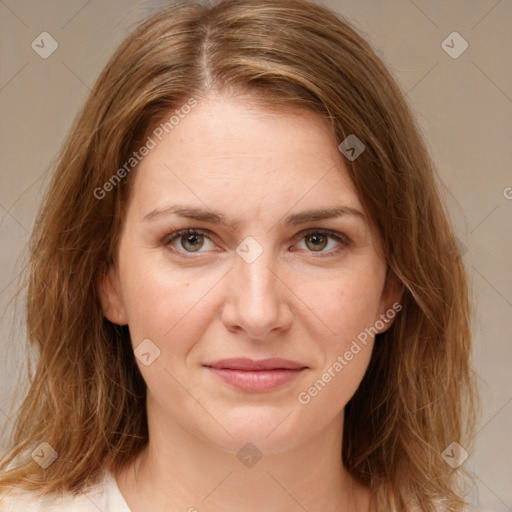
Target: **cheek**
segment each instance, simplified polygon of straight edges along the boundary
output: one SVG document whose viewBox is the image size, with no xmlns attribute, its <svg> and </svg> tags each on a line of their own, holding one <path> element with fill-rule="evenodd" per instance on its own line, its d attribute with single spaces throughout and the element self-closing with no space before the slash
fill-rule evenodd
<svg viewBox="0 0 512 512">
<path fill-rule="evenodd" d="M 370 360 L 371 352 L 371 343 L 366 347 L 362 348 L 358 354 L 354 355 L 352 360 L 348 361 L 340 354 L 339 359 L 335 358 L 328 365 L 311 377 L 310 381 L 298 392 L 297 397 L 298 406 L 307 417 L 315 421 L 327 423 L 342 411 L 354 394 L 362 381 Z"/>
<path fill-rule="evenodd" d="M 325 279 L 306 281 L 302 281 L 301 288 L 298 293 L 309 309 L 311 319 L 317 318 L 318 329 L 324 332 L 323 338 L 317 333 L 317 340 L 326 340 L 328 344 L 337 349 L 341 349 L 366 328 L 373 326 L 378 315 L 379 311 L 381 292 L 384 276 L 379 267 L 363 266 L 359 268 L 345 269 Z"/>
<path fill-rule="evenodd" d="M 178 348 L 180 340 L 194 339 L 194 332 L 202 332 L 209 321 L 207 310 L 209 293 L 219 278 L 212 273 L 202 273 L 180 270 L 170 270 L 169 264 L 150 257 L 145 258 L 143 255 L 129 259 L 127 256 L 124 267 L 120 261 L 121 278 L 123 285 L 123 299 L 127 312 L 133 344 L 136 345 L 141 339 L 150 338 L 162 349 L 172 343 L 174 349 Z"/>
<path fill-rule="evenodd" d="M 356 391 L 367 369 L 372 353 L 375 322 L 379 312 L 381 289 L 385 275 L 377 264 L 374 268 L 370 263 L 365 267 L 357 268 L 341 271 L 330 279 L 303 286 L 301 293 L 312 312 L 304 313 L 310 320 L 308 324 L 316 326 L 311 332 L 314 343 L 312 347 L 318 354 L 318 364 L 297 396 L 298 402 L 305 407 L 304 413 L 313 417 L 320 415 L 331 418 L 340 412 Z"/>
<path fill-rule="evenodd" d="M 320 288 L 316 286 L 308 296 L 308 304 L 316 315 L 310 314 L 310 319 L 317 315 L 321 322 L 315 321 L 316 330 L 312 332 L 314 343 L 312 347 L 318 354 L 317 365 L 297 395 L 297 401 L 305 408 L 303 413 L 312 418 L 321 416 L 327 421 L 339 413 L 351 398 L 361 383 L 370 361 L 373 347 L 374 327 L 379 307 L 380 289 L 376 284 L 375 276 L 371 274 L 366 275 L 353 272 L 350 276 L 340 277 L 332 281 L 320 294 Z"/>
</svg>

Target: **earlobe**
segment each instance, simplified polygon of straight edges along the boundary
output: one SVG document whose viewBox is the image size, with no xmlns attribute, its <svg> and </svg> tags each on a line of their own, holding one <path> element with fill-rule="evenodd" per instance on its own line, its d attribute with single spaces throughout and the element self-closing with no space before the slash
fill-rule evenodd
<svg viewBox="0 0 512 512">
<path fill-rule="evenodd" d="M 110 264 L 109 268 L 103 268 L 99 275 L 97 284 L 99 297 L 102 308 L 103 314 L 107 319 L 113 323 L 120 325 L 127 325 L 128 323 L 125 307 L 121 298 L 119 280 L 114 266 Z"/>
<path fill-rule="evenodd" d="M 401 303 L 402 297 L 402 288 L 399 283 L 398 279 L 394 273 L 389 270 L 386 279 L 381 298 L 380 316 L 376 323 L 379 333 L 382 333 L 388 330 L 394 322 L 397 315 L 403 308 Z"/>
</svg>

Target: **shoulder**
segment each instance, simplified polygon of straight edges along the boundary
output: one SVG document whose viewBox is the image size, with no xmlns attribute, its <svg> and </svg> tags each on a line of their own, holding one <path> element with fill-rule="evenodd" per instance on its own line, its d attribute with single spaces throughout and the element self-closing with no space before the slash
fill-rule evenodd
<svg viewBox="0 0 512 512">
<path fill-rule="evenodd" d="M 16 512 L 20 511 L 27 512 L 65 512 L 69 511 L 84 512 L 98 512 L 96 506 L 83 495 L 75 497 L 70 495 L 56 496 L 42 496 L 17 490 L 13 490 L 8 494 L 4 496 L 0 499 L 0 512 Z"/>
<path fill-rule="evenodd" d="M 0 512 L 98 512 L 98 510 L 106 512 L 130 512 L 118 490 L 114 477 L 109 473 L 105 473 L 101 481 L 77 496 L 69 494 L 61 495 L 40 496 L 34 493 L 30 493 L 14 488 L 0 497 Z"/>
</svg>

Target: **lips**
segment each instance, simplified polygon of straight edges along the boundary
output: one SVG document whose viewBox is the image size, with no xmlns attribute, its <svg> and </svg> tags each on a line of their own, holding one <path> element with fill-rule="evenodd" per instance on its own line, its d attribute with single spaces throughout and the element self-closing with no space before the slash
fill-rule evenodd
<svg viewBox="0 0 512 512">
<path fill-rule="evenodd" d="M 281 358 L 273 358 L 261 360 L 253 360 L 246 358 L 233 358 L 231 359 L 225 359 L 204 365 L 207 369 L 219 379 L 230 386 L 245 392 L 264 392 L 274 390 L 296 379 L 307 367 L 299 363 Z"/>
<path fill-rule="evenodd" d="M 306 366 L 293 361 L 280 358 L 272 358 L 261 360 L 254 360 L 247 358 L 233 358 L 229 359 L 225 359 L 203 365 L 212 368 L 234 370 L 258 371 L 259 370 L 275 370 L 284 369 L 295 370 L 307 368 Z"/>
</svg>

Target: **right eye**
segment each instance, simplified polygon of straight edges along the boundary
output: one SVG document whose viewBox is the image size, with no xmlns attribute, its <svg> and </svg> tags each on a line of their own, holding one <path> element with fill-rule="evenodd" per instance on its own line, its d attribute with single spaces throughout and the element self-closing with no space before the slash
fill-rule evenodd
<svg viewBox="0 0 512 512">
<path fill-rule="evenodd" d="M 205 231 L 191 228 L 174 232 L 166 236 L 163 242 L 164 245 L 174 252 L 184 254 L 188 253 L 205 252 L 200 250 L 204 245 L 205 239 L 212 243 L 210 235 Z"/>
</svg>

